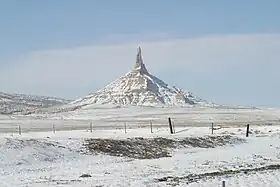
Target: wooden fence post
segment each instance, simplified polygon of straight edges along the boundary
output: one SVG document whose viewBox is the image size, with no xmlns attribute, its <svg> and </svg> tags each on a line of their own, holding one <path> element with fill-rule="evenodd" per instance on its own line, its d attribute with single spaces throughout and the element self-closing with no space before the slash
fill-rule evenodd
<svg viewBox="0 0 280 187">
<path fill-rule="evenodd" d="M 222 187 L 225 187 L 225 181 L 222 181 Z"/>
<path fill-rule="evenodd" d="M 153 129 L 152 122 L 150 122 L 150 125 L 151 133 L 153 133 Z"/>
<path fill-rule="evenodd" d="M 53 132 L 55 135 L 55 124 L 53 124 Z"/>
<path fill-rule="evenodd" d="M 125 121 L 124 125 L 125 135 L 127 132 L 127 125 Z"/>
<path fill-rule="evenodd" d="M 19 135 L 23 134 L 22 133 L 20 124 L 18 128 Z"/>
<path fill-rule="evenodd" d="M 169 121 L 170 133 L 173 134 L 173 129 L 171 119 L 169 116 L 168 121 Z"/>
<path fill-rule="evenodd" d="M 249 124 L 247 124 L 246 137 L 249 137 Z"/>
<path fill-rule="evenodd" d="M 91 122 L 90 124 L 90 131 L 92 134 L 93 131 L 93 127 Z"/>
<path fill-rule="evenodd" d="M 212 136 L 214 132 L 214 124 L 213 122 L 211 127 L 212 131 Z"/>
</svg>

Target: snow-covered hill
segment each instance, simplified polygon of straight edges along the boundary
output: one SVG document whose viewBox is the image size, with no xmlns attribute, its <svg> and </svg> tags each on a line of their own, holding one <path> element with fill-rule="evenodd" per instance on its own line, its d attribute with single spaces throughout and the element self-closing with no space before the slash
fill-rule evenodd
<svg viewBox="0 0 280 187">
<path fill-rule="evenodd" d="M 11 114 L 24 112 L 25 114 L 27 111 L 31 111 L 40 108 L 45 108 L 54 106 L 59 105 L 63 105 L 68 103 L 71 101 L 59 98 L 42 96 L 27 95 L 21 94 L 9 94 L 1 92 L 0 93 L 0 114 Z"/>
<path fill-rule="evenodd" d="M 136 62 L 132 70 L 125 75 L 116 80 L 109 84 L 104 88 L 94 93 L 90 94 L 71 103 L 72 105 L 77 106 L 87 106 L 97 104 L 106 104 L 122 106 L 126 105 L 143 106 L 192 106 L 196 105 L 209 106 L 216 106 L 215 104 L 206 101 L 200 98 L 189 92 L 173 86 L 172 87 L 163 81 L 149 73 L 143 62 L 141 53 L 141 49 L 139 46 L 137 55 Z"/>
</svg>

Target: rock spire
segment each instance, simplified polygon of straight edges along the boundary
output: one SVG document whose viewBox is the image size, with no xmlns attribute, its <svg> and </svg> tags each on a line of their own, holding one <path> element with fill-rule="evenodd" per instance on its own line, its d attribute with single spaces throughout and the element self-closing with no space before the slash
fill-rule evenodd
<svg viewBox="0 0 280 187">
<path fill-rule="evenodd" d="M 189 92 L 183 90 L 174 86 L 170 86 L 162 80 L 153 75 L 149 73 L 144 65 L 140 47 L 138 47 L 137 52 L 136 58 L 134 64 L 133 69 L 124 75 L 108 84 L 104 87 L 96 92 L 90 94 L 75 101 L 71 103 L 71 107 L 89 109 L 95 105 L 100 108 L 100 104 L 108 104 L 108 107 L 112 107 L 112 105 L 119 106 L 126 106 L 130 105 L 137 106 L 182 106 L 193 107 L 194 105 L 209 106 L 217 106 L 208 101 L 203 100 Z M 76 110 L 72 108 L 68 110 Z"/>
<path fill-rule="evenodd" d="M 141 73 L 142 74 L 149 74 L 146 68 L 144 63 L 143 62 L 142 54 L 141 51 L 141 47 L 138 47 L 137 51 L 136 62 L 134 66 L 133 71 L 137 71 Z"/>
</svg>

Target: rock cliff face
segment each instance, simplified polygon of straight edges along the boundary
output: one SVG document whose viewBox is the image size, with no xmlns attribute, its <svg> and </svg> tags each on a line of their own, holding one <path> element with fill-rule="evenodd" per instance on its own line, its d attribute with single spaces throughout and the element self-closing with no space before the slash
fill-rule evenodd
<svg viewBox="0 0 280 187">
<path fill-rule="evenodd" d="M 167 106 L 181 105 L 188 106 L 200 105 L 209 106 L 214 105 L 214 104 L 201 99 L 195 96 L 189 92 L 183 90 L 176 87 L 171 87 L 166 83 L 155 76 L 149 73 L 143 61 L 141 50 L 140 46 L 137 52 L 136 61 L 131 71 L 126 74 L 118 79 L 114 81 L 98 91 L 94 93 L 90 94 L 71 103 L 76 106 L 85 106 L 97 104 L 111 104 L 121 106 L 127 105 L 144 106 L 158 106 L 162 105 Z"/>
</svg>

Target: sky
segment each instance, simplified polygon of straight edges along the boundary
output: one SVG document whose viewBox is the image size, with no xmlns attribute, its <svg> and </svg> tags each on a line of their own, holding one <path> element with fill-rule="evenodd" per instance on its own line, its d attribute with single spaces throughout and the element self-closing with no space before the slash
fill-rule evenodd
<svg viewBox="0 0 280 187">
<path fill-rule="evenodd" d="M 171 85 L 175 85 L 188 90 L 205 99 L 222 104 L 245 105 L 271 107 L 280 107 L 279 97 L 280 93 L 279 81 L 280 37 L 279 11 L 280 1 L 276 0 L 265 1 L 261 0 L 237 0 L 233 1 L 215 0 L 211 1 L 205 0 L 190 1 L 182 0 L 173 1 L 167 0 L 118 0 L 82 0 L 51 0 L 47 1 L 39 0 L 20 1 L 14 0 L 0 1 L 0 91 L 5 92 L 56 96 L 71 99 L 76 99 L 97 90 L 131 70 L 135 61 L 137 47 L 141 45 L 144 62 L 150 73 L 160 78 Z"/>
</svg>

